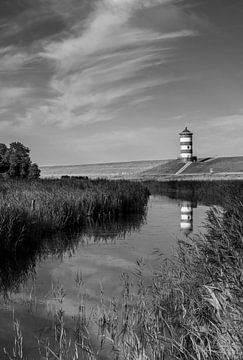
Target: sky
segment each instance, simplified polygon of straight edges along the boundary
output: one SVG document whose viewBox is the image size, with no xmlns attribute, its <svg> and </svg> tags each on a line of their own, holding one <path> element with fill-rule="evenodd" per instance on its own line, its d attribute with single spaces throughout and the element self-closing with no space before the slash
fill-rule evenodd
<svg viewBox="0 0 243 360">
<path fill-rule="evenodd" d="M 0 142 L 7 144 L 13 141 L 20 141 L 31 149 L 32 160 L 41 165 L 56 165 L 175 158 L 179 155 L 178 133 L 186 126 L 194 133 L 194 153 L 198 156 L 233 156 L 242 155 L 243 122 L 243 0 L 0 0 Z"/>
</svg>

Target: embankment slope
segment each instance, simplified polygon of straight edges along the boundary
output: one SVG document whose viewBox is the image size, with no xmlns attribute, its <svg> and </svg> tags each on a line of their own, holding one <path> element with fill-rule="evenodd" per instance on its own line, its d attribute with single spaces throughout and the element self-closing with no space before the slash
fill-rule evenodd
<svg viewBox="0 0 243 360">
<path fill-rule="evenodd" d="M 204 159 L 206 158 L 199 159 L 197 163 L 192 163 L 182 172 L 178 175 L 175 174 L 184 166 L 184 162 L 182 160 L 178 159 L 170 161 L 164 164 L 160 164 L 156 166 L 141 173 L 141 178 L 153 178 L 167 176 L 173 176 L 179 179 L 194 176 L 211 175 L 218 175 L 222 174 L 222 176 L 226 174 L 239 174 L 243 176 L 243 156 L 236 157 L 223 157 L 211 158 Z"/>
<path fill-rule="evenodd" d="M 59 178 L 66 175 L 71 176 L 87 176 L 93 178 L 103 177 L 112 179 L 113 178 L 129 178 L 133 176 L 136 176 L 142 172 L 151 168 L 153 168 L 161 164 L 164 164 L 171 160 L 146 160 L 142 161 L 121 162 L 113 163 L 105 163 L 77 165 L 55 166 L 41 166 L 41 177 L 43 178 L 50 177 Z"/>
<path fill-rule="evenodd" d="M 213 159 L 210 161 L 206 162 L 202 162 L 192 163 L 188 168 L 187 167 L 183 173 L 184 174 L 205 173 L 209 173 L 212 169 L 213 173 L 234 172 L 232 173 L 239 172 L 243 172 L 243 156 L 241 157 L 221 157 Z"/>
<path fill-rule="evenodd" d="M 174 174 L 181 169 L 181 167 L 185 164 L 179 159 L 175 159 L 177 160 L 172 160 L 168 162 L 163 164 L 163 163 L 156 166 L 152 168 L 142 172 L 141 175 L 170 175 Z"/>
</svg>

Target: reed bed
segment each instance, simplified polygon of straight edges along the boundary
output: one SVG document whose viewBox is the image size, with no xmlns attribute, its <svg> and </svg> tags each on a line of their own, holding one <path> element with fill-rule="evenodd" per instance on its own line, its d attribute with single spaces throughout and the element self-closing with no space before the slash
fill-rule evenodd
<svg viewBox="0 0 243 360">
<path fill-rule="evenodd" d="M 225 194 L 223 207 L 214 207 L 208 212 L 205 235 L 197 236 L 187 242 L 179 242 L 177 255 L 168 262 L 157 249 L 156 256 L 160 258 L 159 266 L 148 275 L 144 262 L 139 261 L 133 277 L 123 274 L 123 290 L 120 299 L 111 299 L 107 305 L 102 288 L 99 309 L 92 313 L 86 308 L 84 286 L 81 274 L 77 274 L 79 312 L 76 317 L 76 327 L 71 331 L 67 329 L 62 308 L 64 293 L 62 288 L 58 288 L 59 300 L 55 316 L 54 339 L 41 344 L 40 359 L 45 360 L 55 359 L 62 360 L 98 359 L 131 360 L 242 360 L 243 350 L 243 193 L 236 191 L 229 191 Z M 21 333 L 17 323 L 15 327 L 16 335 L 16 343 L 21 349 Z M 20 348 L 18 356 L 7 355 L 6 359 L 21 360 L 25 358 Z M 96 331 L 96 342 L 92 334 Z"/>
<path fill-rule="evenodd" d="M 143 268 L 140 263 L 137 272 L 137 287 L 133 286 L 130 280 L 125 282 L 122 309 L 120 313 L 114 314 L 114 305 L 102 319 L 108 339 L 112 338 L 114 345 L 119 351 L 119 359 L 148 359 L 152 360 L 166 359 L 201 360 L 207 359 L 214 360 L 242 360 L 243 348 L 243 205 L 243 193 L 230 191 L 225 193 L 224 208 L 214 207 L 208 213 L 206 225 L 207 231 L 205 235 L 195 237 L 189 242 L 179 242 L 177 257 L 169 262 L 161 261 L 160 267 L 151 274 L 150 283 L 147 283 Z M 163 255 L 158 250 L 157 255 L 163 259 Z"/>
<path fill-rule="evenodd" d="M 119 181 L 79 179 L 57 179 L 53 180 L 23 181 L 0 181 L 0 246 L 8 248 L 12 251 L 16 250 L 19 244 L 24 240 L 28 239 L 33 241 L 47 235 L 60 231 L 83 227 L 91 220 L 97 222 L 102 222 L 120 219 L 128 217 L 132 214 L 144 213 L 146 208 L 149 195 L 148 191 L 142 184 L 126 181 Z"/>
<path fill-rule="evenodd" d="M 243 192 L 243 180 L 214 180 L 210 181 L 184 180 L 176 181 L 178 180 L 173 180 L 169 181 L 143 181 L 144 185 L 148 188 L 151 194 L 158 195 L 164 195 L 174 199 L 187 200 L 198 202 L 209 206 L 217 204 L 218 205 L 224 205 L 225 195 L 229 196 L 227 195 Z"/>
<path fill-rule="evenodd" d="M 7 300 L 10 292 L 18 291 L 19 287 L 35 274 L 36 263 L 44 260 L 49 256 L 57 258 L 61 260 L 66 252 L 73 256 L 79 245 L 104 244 L 114 244 L 118 238 L 123 238 L 132 231 L 139 230 L 145 219 L 145 214 L 141 213 L 133 215 L 126 219 L 112 220 L 102 222 L 89 219 L 87 224 L 81 230 L 79 229 L 75 232 L 71 229 L 65 232 L 59 232 L 51 236 L 43 237 L 45 238 L 30 241 L 26 239 L 18 243 L 17 250 L 13 252 L 0 244 L 0 293 Z"/>
</svg>

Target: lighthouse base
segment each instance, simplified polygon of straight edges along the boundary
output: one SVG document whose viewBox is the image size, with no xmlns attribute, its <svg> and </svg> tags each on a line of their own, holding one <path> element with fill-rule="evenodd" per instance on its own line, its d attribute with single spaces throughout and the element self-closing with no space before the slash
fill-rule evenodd
<svg viewBox="0 0 243 360">
<path fill-rule="evenodd" d="M 192 156 L 188 157 L 190 156 L 186 157 L 181 157 L 181 159 L 184 163 L 191 162 L 193 161 L 193 157 Z"/>
<path fill-rule="evenodd" d="M 191 162 L 197 162 L 197 156 L 193 156 L 183 157 L 181 155 L 181 159 L 184 163 Z"/>
</svg>

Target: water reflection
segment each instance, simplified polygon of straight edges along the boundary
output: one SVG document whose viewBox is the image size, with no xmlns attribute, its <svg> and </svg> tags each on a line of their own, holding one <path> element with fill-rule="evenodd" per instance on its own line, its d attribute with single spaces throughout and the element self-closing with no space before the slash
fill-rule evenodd
<svg viewBox="0 0 243 360">
<path fill-rule="evenodd" d="M 13 306 L 16 318 L 20 320 L 29 358 L 35 358 L 31 352 L 35 351 L 36 338 L 49 337 L 52 332 L 52 321 L 57 305 L 57 300 L 52 290 L 62 286 L 65 293 L 62 306 L 66 316 L 71 322 L 73 315 L 77 314 L 79 307 L 77 287 L 74 283 L 78 273 L 82 275 L 83 285 L 83 290 L 88 308 L 92 309 L 99 303 L 101 294 L 101 285 L 106 299 L 119 298 L 121 293 L 121 274 L 134 272 L 137 259 L 143 258 L 148 265 L 158 265 L 158 260 L 154 253 L 154 249 L 160 249 L 166 257 L 170 256 L 177 247 L 177 240 L 181 238 L 180 227 L 180 208 L 184 204 L 184 200 L 174 199 L 159 195 L 150 197 L 148 208 L 148 213 L 141 216 L 135 216 L 115 222 L 107 222 L 103 224 L 90 221 L 80 233 L 61 234 L 38 241 L 34 239 L 32 243 L 20 242 L 16 251 L 7 253 L 0 245 L 0 289 L 3 295 L 11 295 L 11 302 L 8 309 Z M 6 304 L 2 300 L 0 315 L 1 319 L 0 344 L 11 349 L 14 342 L 12 330 L 12 311 L 5 311 Z M 195 232 L 203 221 L 206 208 L 200 205 L 194 212 L 193 226 Z M 190 205 L 192 213 L 197 204 L 189 200 L 185 200 Z M 70 329 L 74 328 L 72 322 Z"/>
<path fill-rule="evenodd" d="M 144 222 L 147 214 L 133 215 L 128 219 L 119 219 L 119 221 L 109 221 L 102 223 L 91 221 L 80 231 L 75 234 L 73 232 L 69 233 L 63 233 L 40 240 L 26 241 L 20 241 L 15 250 L 16 251 L 6 250 L 6 246 L 0 246 L 0 291 L 4 298 L 8 298 L 10 292 L 14 292 L 18 291 L 20 285 L 24 283 L 30 278 L 35 276 L 36 264 L 42 262 L 49 257 L 54 257 L 61 260 L 65 253 L 72 257 L 79 245 L 103 244 L 114 243 L 119 238 L 124 238 L 133 231 L 138 231 Z"/>
<path fill-rule="evenodd" d="M 180 226 L 181 231 L 185 236 L 189 236 L 193 231 L 193 209 L 197 207 L 197 202 L 188 200 L 189 201 L 182 201 L 180 208 L 181 213 Z"/>
</svg>

